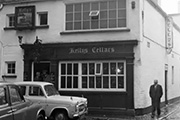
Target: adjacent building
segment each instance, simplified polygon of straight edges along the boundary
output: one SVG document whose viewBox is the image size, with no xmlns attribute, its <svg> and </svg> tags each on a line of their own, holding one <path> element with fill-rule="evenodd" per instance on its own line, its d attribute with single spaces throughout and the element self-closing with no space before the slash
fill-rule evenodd
<svg viewBox="0 0 180 120">
<path fill-rule="evenodd" d="M 149 96 L 149 87 L 153 83 L 154 79 L 158 79 L 163 88 L 164 94 L 162 100 L 162 105 L 172 102 L 179 99 L 180 81 L 180 46 L 180 30 L 178 24 L 174 22 L 172 18 L 165 13 L 156 3 L 150 0 L 15 0 L 3 0 L 3 7 L 0 12 L 1 19 L 0 20 L 1 50 L 1 68 L 0 73 L 3 80 L 8 81 L 45 81 L 44 74 L 48 74 L 50 82 L 54 83 L 57 88 L 62 95 L 70 95 L 83 96 L 88 98 L 89 114 L 114 115 L 137 115 L 144 114 L 150 111 L 151 102 Z"/>
</svg>

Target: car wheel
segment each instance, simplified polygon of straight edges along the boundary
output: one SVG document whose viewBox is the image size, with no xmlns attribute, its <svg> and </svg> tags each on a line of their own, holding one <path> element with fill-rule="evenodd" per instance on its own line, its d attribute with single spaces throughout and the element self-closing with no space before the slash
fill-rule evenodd
<svg viewBox="0 0 180 120">
<path fill-rule="evenodd" d="M 55 115 L 54 120 L 68 120 L 67 114 L 64 112 L 57 112 Z"/>
<path fill-rule="evenodd" d="M 37 118 L 37 120 L 45 120 L 44 116 L 41 114 L 39 114 Z"/>
</svg>

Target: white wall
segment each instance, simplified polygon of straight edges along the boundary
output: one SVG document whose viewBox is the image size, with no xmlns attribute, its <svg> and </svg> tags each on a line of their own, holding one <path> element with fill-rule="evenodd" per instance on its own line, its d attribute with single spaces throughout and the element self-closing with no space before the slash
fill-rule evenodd
<svg viewBox="0 0 180 120">
<path fill-rule="evenodd" d="M 165 17 L 161 14 L 146 0 L 145 0 L 144 5 L 144 13 L 143 34 L 143 38 L 141 42 L 140 43 L 140 59 L 135 61 L 135 83 L 134 81 L 135 87 L 135 92 L 134 90 L 135 98 L 135 108 L 142 108 L 147 107 L 151 105 L 151 100 L 149 96 L 149 88 L 153 83 L 154 79 L 158 79 L 160 84 L 162 85 L 164 92 L 165 82 L 165 64 L 168 64 L 168 99 L 171 99 L 180 96 L 179 92 L 180 88 L 180 81 L 179 83 L 180 76 L 178 73 L 180 70 L 180 46 L 179 48 L 180 42 L 179 44 L 180 33 L 176 30 L 174 28 L 174 43 L 173 54 L 174 58 L 173 59 L 171 54 L 167 54 L 165 46 Z M 172 64 L 174 67 L 174 84 L 172 84 Z M 161 100 L 163 101 L 165 100 L 165 96 L 163 95 Z M 179 54 L 174 54 L 177 53 Z"/>
</svg>

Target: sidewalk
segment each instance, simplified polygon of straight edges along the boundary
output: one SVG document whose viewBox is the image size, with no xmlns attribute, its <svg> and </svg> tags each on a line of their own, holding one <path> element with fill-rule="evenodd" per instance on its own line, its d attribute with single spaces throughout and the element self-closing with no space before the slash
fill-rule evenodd
<svg viewBox="0 0 180 120">
<path fill-rule="evenodd" d="M 151 113 L 147 114 L 146 114 L 142 116 L 129 117 L 125 117 L 111 118 L 113 117 L 109 118 L 105 116 L 106 117 L 87 116 L 85 118 L 85 120 L 156 120 L 156 118 L 154 119 L 151 118 Z M 166 105 L 165 107 L 161 108 L 161 115 L 159 119 L 157 120 L 162 120 L 164 119 L 176 111 L 180 106 L 180 101 L 177 101 L 177 102 L 170 104 Z"/>
</svg>

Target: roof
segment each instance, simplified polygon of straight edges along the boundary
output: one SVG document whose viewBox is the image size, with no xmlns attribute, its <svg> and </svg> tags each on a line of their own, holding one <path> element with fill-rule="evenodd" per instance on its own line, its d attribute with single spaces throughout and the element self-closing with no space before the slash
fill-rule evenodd
<svg viewBox="0 0 180 120">
<path fill-rule="evenodd" d="M 10 85 L 14 85 L 15 84 L 5 81 L 0 81 L 0 86 Z"/>
<path fill-rule="evenodd" d="M 15 84 L 20 85 L 38 85 L 42 86 L 47 85 L 54 85 L 52 83 L 46 82 L 32 81 L 24 81 L 22 82 L 15 82 Z"/>
</svg>

